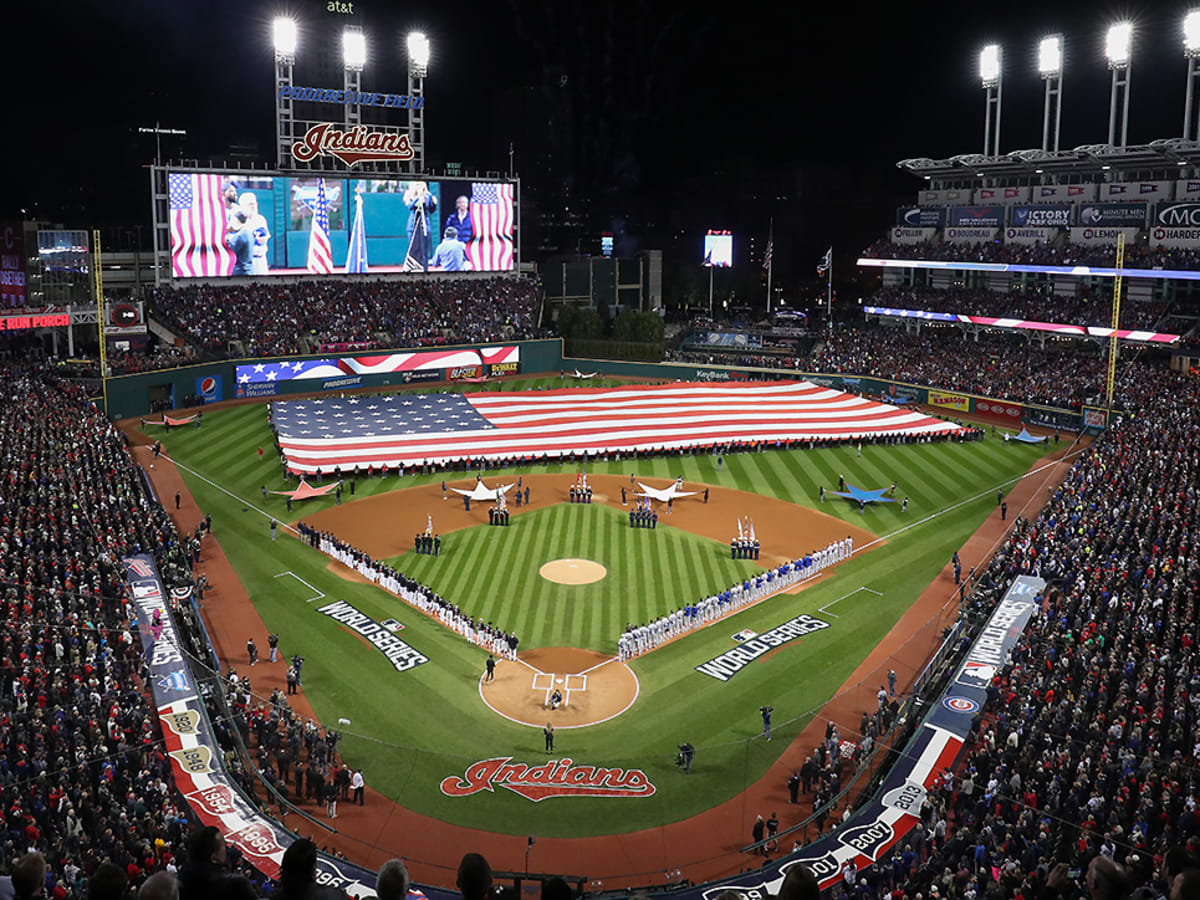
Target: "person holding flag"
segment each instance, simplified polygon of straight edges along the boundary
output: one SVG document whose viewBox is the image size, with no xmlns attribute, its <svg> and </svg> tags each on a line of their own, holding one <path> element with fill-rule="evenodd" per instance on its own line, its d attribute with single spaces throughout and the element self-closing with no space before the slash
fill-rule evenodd
<svg viewBox="0 0 1200 900">
<path fill-rule="evenodd" d="M 363 214 L 363 194 L 364 190 L 361 183 L 355 189 L 355 215 L 350 237 L 345 268 L 346 274 L 365 273 L 369 270 L 368 264 L 366 238 Z"/>
<path fill-rule="evenodd" d="M 429 217 L 435 215 L 437 208 L 437 197 L 431 193 L 425 181 L 415 181 L 410 183 L 404 194 L 404 204 L 411 210 L 407 226 L 409 246 L 403 267 L 405 271 L 428 271 L 432 248 Z"/>
<path fill-rule="evenodd" d="M 325 178 L 319 178 L 317 188 L 317 193 L 312 206 L 312 216 L 306 264 L 307 271 L 316 274 L 332 274 L 332 258 L 329 234 L 329 218 L 325 182 Z"/>
</svg>

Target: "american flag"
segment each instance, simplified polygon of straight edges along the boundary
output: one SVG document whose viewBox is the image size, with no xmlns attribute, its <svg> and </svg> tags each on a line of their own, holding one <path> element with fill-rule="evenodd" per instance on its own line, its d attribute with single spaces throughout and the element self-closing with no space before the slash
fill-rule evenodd
<svg viewBox="0 0 1200 900">
<path fill-rule="evenodd" d="M 307 271 L 319 274 L 330 274 L 333 270 L 332 258 L 329 234 L 329 219 L 325 185 L 325 181 L 322 177 L 318 182 L 318 186 L 311 226 L 307 258 Z"/>
<path fill-rule="evenodd" d="M 769 239 L 764 253 L 763 262 L 763 269 L 768 271 L 771 270 L 773 253 L 773 239 Z"/>
<path fill-rule="evenodd" d="M 476 271 L 505 271 L 513 269 L 513 188 L 511 184 L 493 183 L 473 183 L 469 209 L 472 223 L 473 237 L 466 249 L 471 268 Z"/>
<path fill-rule="evenodd" d="M 699 383 L 529 392 L 454 393 L 277 401 L 273 408 L 273 422 L 290 469 L 303 472 L 418 464 L 424 461 L 520 457 L 707 446 L 717 443 L 818 438 L 859 438 L 880 434 L 934 434 L 960 431 L 960 426 L 915 412 L 800 381 L 717 385 Z"/>
<path fill-rule="evenodd" d="M 232 269 L 235 254 L 225 245 L 226 215 L 222 197 L 222 175 L 169 173 L 168 178 L 168 190 L 171 243 L 172 273 L 174 277 L 207 277 L 229 275 Z"/>
<path fill-rule="evenodd" d="M 817 265 L 817 274 L 824 274 L 831 268 L 832 262 L 832 246 L 826 252 Z"/>
</svg>

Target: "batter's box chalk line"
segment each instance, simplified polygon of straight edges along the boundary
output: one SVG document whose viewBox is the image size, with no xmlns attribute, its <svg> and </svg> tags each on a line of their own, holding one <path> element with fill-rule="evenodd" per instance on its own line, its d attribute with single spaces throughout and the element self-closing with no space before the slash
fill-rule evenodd
<svg viewBox="0 0 1200 900">
<path fill-rule="evenodd" d="M 308 582 L 301 578 L 293 572 L 289 570 L 272 576 L 277 579 L 286 576 L 290 576 L 315 593 L 314 595 L 303 602 L 310 603 L 325 598 L 326 594 L 320 591 Z"/>
</svg>

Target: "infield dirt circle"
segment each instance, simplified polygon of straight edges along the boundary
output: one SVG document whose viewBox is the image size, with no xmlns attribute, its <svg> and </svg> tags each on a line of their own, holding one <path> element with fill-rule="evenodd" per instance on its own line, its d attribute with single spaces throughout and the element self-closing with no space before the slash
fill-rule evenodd
<svg viewBox="0 0 1200 900">
<path fill-rule="evenodd" d="M 548 722 L 558 729 L 580 728 L 610 720 L 631 708 L 641 691 L 637 677 L 624 663 L 603 653 L 577 648 L 536 648 L 521 653 L 517 661 L 501 660 L 497 662 L 494 681 L 488 682 L 481 676 L 479 693 L 485 704 L 494 712 L 515 723 L 541 728 Z M 561 692 L 564 701 L 556 708 L 551 709 L 550 698 L 555 688 Z"/>
<path fill-rule="evenodd" d="M 593 583 L 602 579 L 607 575 L 607 567 L 590 560 L 569 558 L 553 560 L 542 565 L 539 569 L 539 574 L 543 579 L 556 583 L 570 585 L 579 585 Z"/>
</svg>

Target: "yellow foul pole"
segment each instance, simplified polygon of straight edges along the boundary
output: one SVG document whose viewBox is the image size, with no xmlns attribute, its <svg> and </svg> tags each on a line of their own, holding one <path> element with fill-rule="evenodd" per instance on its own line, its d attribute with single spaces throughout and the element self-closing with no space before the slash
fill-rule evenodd
<svg viewBox="0 0 1200 900">
<path fill-rule="evenodd" d="M 103 291 L 101 257 L 101 239 L 99 229 L 93 229 L 93 265 L 94 287 L 97 316 L 99 346 L 100 374 L 103 396 L 103 411 L 107 416 L 107 376 L 108 372 L 107 361 L 107 352 L 105 328 L 105 308 Z"/>
<path fill-rule="evenodd" d="M 1123 264 L 1125 247 L 1125 236 L 1123 232 L 1118 235 L 1116 259 L 1116 272 L 1114 281 L 1112 315 L 1107 376 L 1106 405 L 1110 418 L 1113 406 L 1118 348 L 1118 342 L 1117 331 L 1119 327 Z"/>
</svg>

